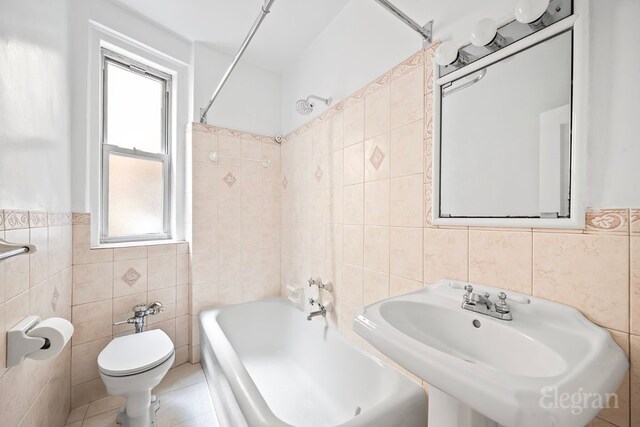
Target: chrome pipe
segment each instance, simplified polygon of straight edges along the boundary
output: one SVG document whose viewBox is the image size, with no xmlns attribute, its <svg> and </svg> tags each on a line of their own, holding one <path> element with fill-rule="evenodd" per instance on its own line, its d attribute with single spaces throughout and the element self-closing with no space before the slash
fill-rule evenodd
<svg viewBox="0 0 640 427">
<path fill-rule="evenodd" d="M 205 109 L 201 109 L 200 122 L 202 123 L 206 123 L 206 116 L 213 103 L 219 94 L 244 53 L 267 14 L 270 13 L 270 10 L 275 0 L 266 0 L 260 11 L 255 21 L 244 40 L 233 60 L 216 88 L 209 101 Z"/>
<path fill-rule="evenodd" d="M 419 33 L 423 37 L 425 44 L 431 43 L 432 39 L 432 33 L 431 29 L 433 21 L 431 21 L 424 26 L 425 27 L 421 26 L 398 8 L 388 0 L 374 0 L 398 18 L 415 31 Z"/>
</svg>

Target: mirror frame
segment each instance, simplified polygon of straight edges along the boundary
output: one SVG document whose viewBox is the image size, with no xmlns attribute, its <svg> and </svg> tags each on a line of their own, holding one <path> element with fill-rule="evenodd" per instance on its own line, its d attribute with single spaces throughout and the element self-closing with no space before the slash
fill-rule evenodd
<svg viewBox="0 0 640 427">
<path fill-rule="evenodd" d="M 588 87 L 589 76 L 588 24 L 589 20 L 587 0 L 574 0 L 574 13 L 567 17 L 551 25 L 447 75 L 440 77 L 438 65 L 433 61 L 433 77 L 434 83 L 432 98 L 433 111 L 432 168 L 433 172 L 432 195 L 432 224 L 438 226 L 474 226 L 497 227 L 582 229 L 585 223 L 585 192 L 588 115 Z M 573 71 L 571 149 L 571 179 L 570 192 L 571 198 L 569 218 L 510 218 L 506 217 L 484 218 L 458 218 L 440 217 L 440 196 L 441 96 L 442 86 L 522 51 L 568 30 L 573 30 Z"/>
</svg>

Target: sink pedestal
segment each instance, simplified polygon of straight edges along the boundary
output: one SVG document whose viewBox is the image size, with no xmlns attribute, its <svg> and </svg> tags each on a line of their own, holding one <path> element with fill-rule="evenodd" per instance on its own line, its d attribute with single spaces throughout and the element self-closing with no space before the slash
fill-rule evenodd
<svg viewBox="0 0 640 427">
<path fill-rule="evenodd" d="M 429 396 L 428 411 L 428 426 L 434 426 L 463 427 L 499 427 L 499 424 L 491 420 L 457 399 L 430 385 L 428 394 Z"/>
</svg>

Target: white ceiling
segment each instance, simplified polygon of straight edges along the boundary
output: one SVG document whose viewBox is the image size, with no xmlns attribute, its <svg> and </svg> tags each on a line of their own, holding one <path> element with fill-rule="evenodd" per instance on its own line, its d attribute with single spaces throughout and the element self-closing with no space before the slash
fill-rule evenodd
<svg viewBox="0 0 640 427">
<path fill-rule="evenodd" d="M 258 0 L 113 0 L 163 26 L 191 41 L 206 42 L 214 48 L 230 55 L 234 55 L 254 22 L 264 1 Z M 276 0 L 271 10 L 247 50 L 243 59 L 251 63 L 275 71 L 282 71 L 328 24 L 342 9 L 349 0 Z"/>
</svg>

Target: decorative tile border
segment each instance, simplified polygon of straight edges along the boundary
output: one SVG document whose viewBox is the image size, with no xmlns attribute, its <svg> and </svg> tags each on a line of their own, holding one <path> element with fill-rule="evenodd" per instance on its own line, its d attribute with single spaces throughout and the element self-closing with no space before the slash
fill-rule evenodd
<svg viewBox="0 0 640 427">
<path fill-rule="evenodd" d="M 361 88 L 353 94 L 348 97 L 343 101 L 345 109 L 363 100 L 364 98 L 365 93 L 365 89 Z"/>
<path fill-rule="evenodd" d="M 425 77 L 425 85 L 424 83 L 425 94 L 431 94 L 433 90 L 433 61 L 434 55 L 440 43 L 438 40 L 428 47 L 424 49 Z"/>
<path fill-rule="evenodd" d="M 4 217 L 5 229 L 8 230 L 20 229 L 29 228 L 29 215 L 28 211 L 8 210 L 4 210 L 5 219 Z"/>
<path fill-rule="evenodd" d="M 72 224 L 75 225 L 90 225 L 90 214 L 88 213 L 78 213 L 74 212 L 72 215 Z"/>
<path fill-rule="evenodd" d="M 365 91 L 365 96 L 368 96 L 374 94 L 380 90 L 388 85 L 391 80 L 391 76 L 390 72 L 387 72 L 366 86 Z"/>
<path fill-rule="evenodd" d="M 640 234 L 640 209 L 631 209 L 630 212 L 629 216 L 630 226 L 630 233 L 633 234 Z"/>
<path fill-rule="evenodd" d="M 29 211 L 29 224 L 30 228 L 34 228 L 45 227 L 48 225 L 48 217 L 46 212 L 36 211 Z"/>
<path fill-rule="evenodd" d="M 192 122 L 187 124 L 187 131 L 198 131 L 212 133 L 217 133 L 218 129 L 217 127 L 205 124 L 198 122 Z"/>
<path fill-rule="evenodd" d="M 54 226 L 71 225 L 72 221 L 72 215 L 70 212 L 66 213 L 60 213 L 37 211 L 7 210 L 0 210 L 0 230 L 10 230 L 32 228 L 38 228 L 50 226 Z"/>
<path fill-rule="evenodd" d="M 629 234 L 629 213 L 628 209 L 600 209 L 596 210 L 587 210 L 585 220 L 585 231 L 588 233 L 613 233 L 625 235 Z"/>
<path fill-rule="evenodd" d="M 197 122 L 193 122 L 187 125 L 187 131 L 198 131 L 210 133 L 215 133 L 228 136 L 241 138 L 242 139 L 247 139 L 258 142 L 275 145 L 279 145 L 274 139 L 273 137 L 230 129 L 220 127 Z"/>
<path fill-rule="evenodd" d="M 394 80 L 409 72 L 413 70 L 424 63 L 424 50 L 420 50 L 415 54 L 402 62 L 393 68 L 390 73 L 391 80 Z"/>
<path fill-rule="evenodd" d="M 433 141 L 432 136 L 432 114 L 433 108 L 431 95 L 433 84 L 433 58 L 436 49 L 439 42 L 437 42 L 423 50 L 424 62 L 425 96 L 424 103 L 425 107 L 424 120 L 424 171 L 423 175 L 424 187 L 424 201 L 425 227 L 436 227 L 433 225 L 432 212 L 432 153 L 433 149 L 432 145 Z"/>
</svg>

